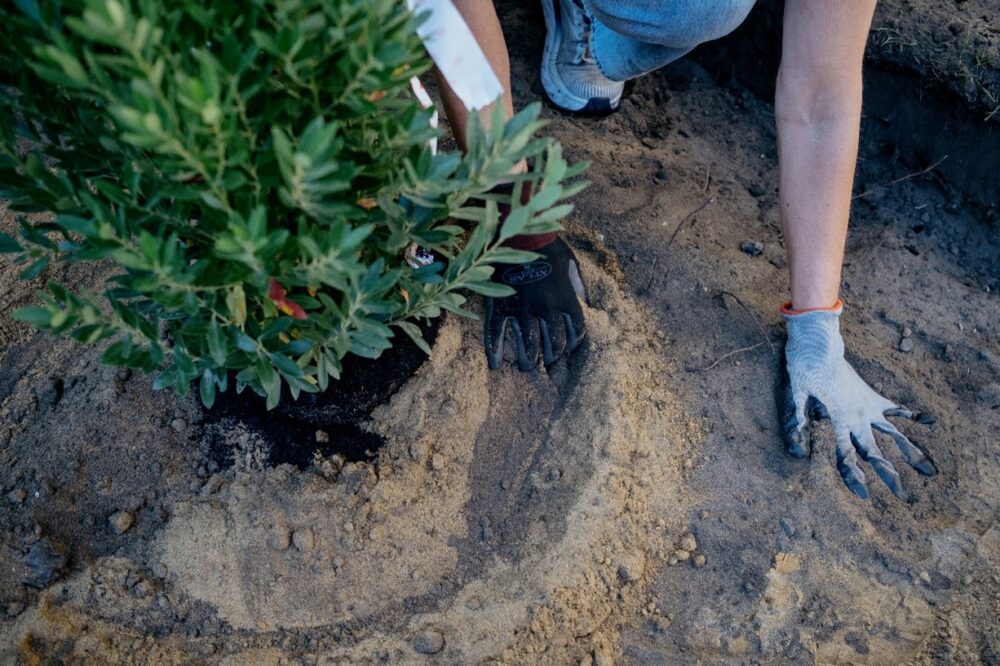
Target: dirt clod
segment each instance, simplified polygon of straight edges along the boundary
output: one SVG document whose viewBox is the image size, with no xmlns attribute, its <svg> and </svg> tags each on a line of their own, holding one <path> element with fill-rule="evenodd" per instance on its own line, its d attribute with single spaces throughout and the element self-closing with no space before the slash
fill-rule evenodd
<svg viewBox="0 0 1000 666">
<path fill-rule="evenodd" d="M 433 629 L 427 629 L 418 633 L 414 638 L 412 642 L 414 650 L 421 654 L 432 655 L 441 652 L 445 645 L 445 639 L 441 632 Z"/>
<path fill-rule="evenodd" d="M 66 554 L 61 546 L 46 537 L 42 537 L 32 543 L 23 557 L 24 572 L 21 581 L 26 585 L 40 589 L 44 588 L 61 578 L 68 561 Z"/>
<path fill-rule="evenodd" d="M 113 532 L 119 535 L 123 534 L 129 530 L 134 524 L 134 516 L 129 511 L 121 510 L 113 513 L 108 517 L 108 522 Z"/>
<path fill-rule="evenodd" d="M 308 527 L 302 527 L 295 530 L 292 535 L 292 541 L 298 551 L 305 552 L 311 552 L 315 547 L 315 536 L 313 530 Z"/>
</svg>

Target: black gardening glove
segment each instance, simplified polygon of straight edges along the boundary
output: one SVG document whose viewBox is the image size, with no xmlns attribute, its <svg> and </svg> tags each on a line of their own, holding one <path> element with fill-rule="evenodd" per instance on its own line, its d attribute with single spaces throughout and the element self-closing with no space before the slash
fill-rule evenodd
<svg viewBox="0 0 1000 666">
<path fill-rule="evenodd" d="M 514 288 L 516 294 L 506 297 L 486 299 L 485 344 L 489 367 L 496 370 L 504 360 L 505 337 L 508 327 L 512 330 L 518 365 L 522 371 L 529 371 L 536 367 L 540 348 L 545 365 L 551 364 L 563 354 L 571 354 L 583 340 L 586 328 L 580 301 L 586 302 L 585 290 L 579 273 L 577 260 L 569 246 L 558 236 L 552 243 L 533 251 L 543 256 L 529 263 L 496 267 L 492 280 Z"/>
</svg>

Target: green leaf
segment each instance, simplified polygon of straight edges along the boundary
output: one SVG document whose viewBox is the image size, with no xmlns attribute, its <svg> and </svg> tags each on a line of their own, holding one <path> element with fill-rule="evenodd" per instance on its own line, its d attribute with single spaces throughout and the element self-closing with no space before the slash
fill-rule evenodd
<svg viewBox="0 0 1000 666">
<path fill-rule="evenodd" d="M 126 364 L 131 354 L 133 346 L 130 338 L 126 337 L 109 346 L 104 352 L 101 357 L 101 362 L 106 365 L 115 366 L 121 366 Z"/>
<path fill-rule="evenodd" d="M 14 3 L 18 8 L 22 12 L 29 18 L 36 23 L 41 21 L 41 15 L 39 7 L 36 0 L 14 0 Z"/>
<path fill-rule="evenodd" d="M 24 249 L 15 239 L 7 234 L 0 232 L 0 254 L 20 252 Z"/>
<path fill-rule="evenodd" d="M 225 342 L 222 330 L 218 321 L 213 318 L 208 327 L 207 341 L 210 355 L 215 363 L 219 366 L 224 366 L 227 358 L 227 354 Z"/>
<path fill-rule="evenodd" d="M 52 318 L 52 314 L 47 308 L 39 307 L 27 307 L 16 310 L 13 314 L 13 318 L 20 321 L 42 329 L 49 327 Z"/>
<path fill-rule="evenodd" d="M 199 392 L 201 400 L 205 407 L 210 409 L 214 403 L 216 395 L 216 384 L 214 374 L 210 369 L 205 369 L 199 382 Z"/>
<path fill-rule="evenodd" d="M 399 328 L 423 351 L 429 356 L 432 352 L 431 348 L 425 340 L 419 327 L 411 322 L 403 321 L 398 321 L 395 325 Z"/>
<path fill-rule="evenodd" d="M 245 291 L 241 285 L 237 285 L 227 290 L 225 301 L 226 305 L 234 324 L 243 328 L 247 318 L 247 309 Z"/>
<path fill-rule="evenodd" d="M 29 280 L 34 278 L 41 274 L 49 263 L 49 257 L 42 257 L 33 263 L 27 268 L 20 273 L 20 278 L 23 280 Z"/>
<path fill-rule="evenodd" d="M 509 296 L 515 293 L 514 289 L 506 285 L 490 281 L 480 281 L 482 282 L 465 283 L 464 286 L 470 290 L 488 297 L 504 297 Z"/>
<path fill-rule="evenodd" d="M 513 264 L 522 264 L 531 262 L 540 257 L 538 253 L 511 248 L 503 246 L 500 246 L 488 252 L 486 259 L 492 263 Z"/>
</svg>

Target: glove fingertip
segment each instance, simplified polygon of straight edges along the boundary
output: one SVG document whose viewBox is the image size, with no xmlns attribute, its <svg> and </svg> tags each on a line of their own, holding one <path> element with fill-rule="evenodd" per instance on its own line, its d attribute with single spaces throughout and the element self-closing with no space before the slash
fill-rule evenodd
<svg viewBox="0 0 1000 666">
<path fill-rule="evenodd" d="M 810 438 L 804 424 L 800 424 L 796 416 L 793 408 L 785 423 L 785 430 L 784 439 L 786 450 L 792 457 L 800 459 L 809 455 L 810 449 Z"/>
<path fill-rule="evenodd" d="M 567 353 L 572 353 L 582 342 L 586 334 L 586 330 L 585 323 L 582 318 L 579 326 L 575 323 L 573 317 L 568 313 L 563 313 L 563 317 L 565 322 L 566 334 L 566 345 Z"/>
<path fill-rule="evenodd" d="M 548 324 L 544 319 L 539 318 L 539 332 L 541 343 L 541 347 L 543 362 L 546 366 L 550 365 L 556 361 L 556 355 L 553 346 Z"/>
<path fill-rule="evenodd" d="M 498 322 L 488 315 L 486 321 L 484 328 L 484 345 L 488 363 L 488 367 L 492 370 L 497 369 L 503 363 L 505 334 L 506 334 L 507 322 L 505 317 Z"/>
<path fill-rule="evenodd" d="M 870 495 L 867 485 L 863 483 L 855 481 L 849 481 L 845 479 L 845 483 L 851 491 L 853 493 L 862 500 L 868 500 Z"/>
<path fill-rule="evenodd" d="M 925 476 L 934 476 L 937 471 L 933 463 L 929 460 L 926 459 L 915 464 L 914 467 L 919 473 Z"/>
<path fill-rule="evenodd" d="M 880 467 L 876 467 L 876 471 L 880 477 L 893 494 L 898 498 L 905 501 L 907 498 L 898 473 L 893 468 L 885 469 Z"/>
<path fill-rule="evenodd" d="M 846 486 L 857 496 L 861 499 L 866 500 L 870 497 L 864 473 L 857 466 L 854 462 L 847 459 L 838 451 L 838 462 L 837 467 Z"/>
</svg>

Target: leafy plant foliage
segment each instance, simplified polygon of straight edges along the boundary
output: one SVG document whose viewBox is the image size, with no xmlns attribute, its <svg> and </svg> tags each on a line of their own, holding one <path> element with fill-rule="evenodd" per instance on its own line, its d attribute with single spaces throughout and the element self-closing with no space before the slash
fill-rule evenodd
<svg viewBox="0 0 1000 666">
<path fill-rule="evenodd" d="M 472 118 L 467 153 L 433 153 L 427 143 L 439 134 L 409 88 L 409 78 L 427 71 L 430 65 L 415 31 L 416 19 L 396 0 L 13 0 L 0 23 L 0 197 L 22 215 L 19 238 L 0 234 L 0 252 L 13 253 L 27 280 L 41 275 L 53 262 L 101 262 L 119 269 L 101 294 L 86 293 L 49 281 L 38 306 L 17 311 L 17 319 L 88 344 L 108 339 L 102 361 L 158 374 L 154 385 L 184 392 L 196 381 L 208 406 L 234 373 L 238 391 L 248 386 L 276 406 L 284 381 L 293 394 L 322 391 L 339 376 L 345 354 L 377 357 L 401 331 L 429 351 L 415 322 L 449 311 L 467 316 L 465 291 L 501 297 L 507 290 L 490 281 L 494 264 L 527 262 L 533 255 L 502 246 L 502 241 L 517 234 L 551 232 L 571 208 L 564 201 L 584 185 L 565 182 L 583 169 L 568 165 L 554 141 L 537 137 L 539 108 L 530 107 L 505 124 L 498 115 L 487 132 Z M 532 173 L 518 176 L 514 195 L 489 194 L 524 159 L 535 161 Z M 412 268 L 403 256 L 413 244 L 433 252 L 433 264 Z M 520 205 L 520 188 L 532 186 L 535 197 Z M 501 226 L 496 205 L 514 206 Z"/>
</svg>

